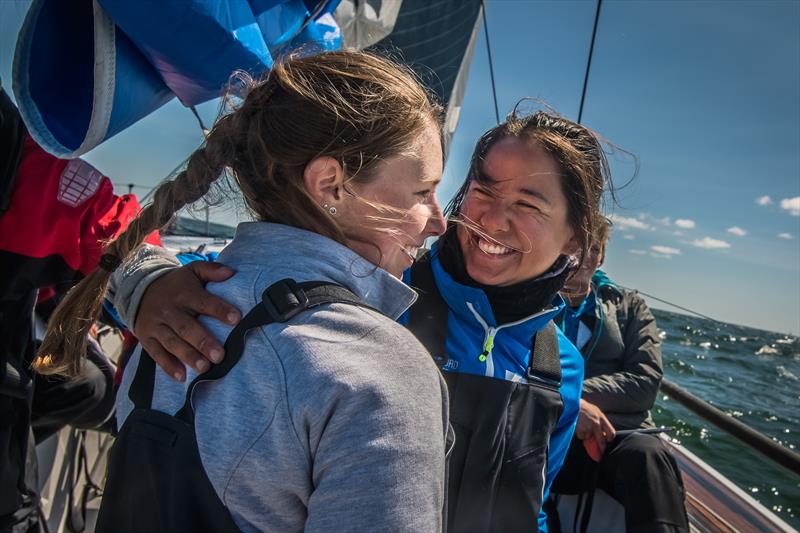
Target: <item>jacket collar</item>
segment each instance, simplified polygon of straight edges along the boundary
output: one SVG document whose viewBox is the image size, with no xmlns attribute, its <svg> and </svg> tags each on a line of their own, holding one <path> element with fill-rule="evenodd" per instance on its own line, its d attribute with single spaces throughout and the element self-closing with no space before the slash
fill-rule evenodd
<svg viewBox="0 0 800 533">
<path fill-rule="evenodd" d="M 507 324 L 497 324 L 496 320 L 487 296 L 482 289 L 461 284 L 455 281 L 446 271 L 440 263 L 435 244 L 430 254 L 433 273 L 439 291 L 451 311 L 464 321 L 480 324 L 484 327 L 499 328 L 507 328 L 524 337 L 529 338 L 543 327 L 558 314 L 565 304 L 560 295 L 556 295 L 550 307 L 546 309 L 527 316 L 520 320 Z"/>
<path fill-rule="evenodd" d="M 234 239 L 219 256 L 219 261 L 235 268 L 239 265 L 255 266 L 263 272 L 267 285 L 284 278 L 291 278 L 298 282 L 309 281 L 326 281 L 339 284 L 349 289 L 367 304 L 395 320 L 413 304 L 417 296 L 412 289 L 386 271 L 369 262 L 352 250 L 333 240 L 313 232 L 281 224 L 262 222 L 246 222 L 238 225 Z"/>
</svg>

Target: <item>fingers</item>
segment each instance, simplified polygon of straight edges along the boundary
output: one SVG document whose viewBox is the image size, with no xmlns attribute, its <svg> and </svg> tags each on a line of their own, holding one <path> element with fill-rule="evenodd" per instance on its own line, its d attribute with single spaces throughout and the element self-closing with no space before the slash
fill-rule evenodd
<svg viewBox="0 0 800 533">
<path fill-rule="evenodd" d="M 184 381 L 186 377 L 185 365 L 193 368 L 199 373 L 204 373 L 210 368 L 210 364 L 204 355 L 182 340 L 180 336 L 166 326 L 160 325 L 154 331 L 155 335 L 146 339 L 140 339 L 143 348 L 162 369 L 166 373 L 178 381 Z"/>
<path fill-rule="evenodd" d="M 598 424 L 593 427 L 592 437 L 596 444 L 600 452 L 600 455 L 604 454 L 607 446 L 608 442 L 600 424 Z"/>
<path fill-rule="evenodd" d="M 180 360 L 200 370 L 192 361 L 195 360 L 195 354 L 216 364 L 220 363 L 224 357 L 224 348 L 217 340 L 197 319 L 194 315 L 186 312 L 175 312 L 170 314 L 163 327 L 158 330 L 158 335 L 170 335 L 170 342 L 174 343 L 167 347 L 173 345 L 182 352 L 173 352 Z M 177 335 L 177 340 L 171 338 Z"/>
<path fill-rule="evenodd" d="M 238 309 L 224 300 L 201 289 L 193 293 L 193 298 L 183 302 L 185 306 L 196 314 L 208 316 L 232 325 L 237 324 L 241 317 Z M 208 281 L 224 281 L 234 274 L 233 270 L 221 264 L 197 261 L 189 264 L 185 268 L 194 274 L 204 287 Z"/>
<path fill-rule="evenodd" d="M 194 368 L 199 373 L 203 373 L 209 369 L 211 364 L 204 354 L 200 352 L 183 338 L 182 335 L 176 332 L 167 325 L 161 324 L 155 328 L 154 335 L 160 344 L 166 351 L 185 365 Z M 221 361 L 221 354 L 217 357 Z"/>
<path fill-rule="evenodd" d="M 236 325 L 239 321 L 241 317 L 238 309 L 223 299 L 204 290 L 198 291 L 195 298 L 183 302 L 186 309 L 197 315 L 202 315 L 211 317 L 228 324 L 232 325 Z"/>
<path fill-rule="evenodd" d="M 187 268 L 193 271 L 196 275 L 204 284 L 208 282 L 220 282 L 229 279 L 235 272 L 234 270 L 222 264 L 218 263 L 202 261 L 195 261 L 188 264 Z"/>
<path fill-rule="evenodd" d="M 142 340 L 142 345 L 153 350 L 152 357 L 170 376 L 185 375 L 184 365 L 194 368 L 200 373 L 207 371 L 211 364 L 221 362 L 225 356 L 221 343 L 196 319 L 197 315 L 206 315 L 233 325 L 241 319 L 238 309 L 206 291 L 203 285 L 208 281 L 220 281 L 228 278 L 234 273 L 232 269 L 215 264 L 196 262 L 166 274 L 152 283 L 143 296 L 133 332 Z"/>
<path fill-rule="evenodd" d="M 616 430 L 606 416 L 602 414 L 601 418 L 600 423 L 607 442 L 611 442 L 615 438 L 616 434 Z"/>
<path fill-rule="evenodd" d="M 179 360 L 170 354 L 154 339 L 140 339 L 143 349 L 146 353 L 142 353 L 142 358 L 149 355 L 164 372 L 178 381 L 185 381 L 186 377 L 185 367 Z"/>
</svg>

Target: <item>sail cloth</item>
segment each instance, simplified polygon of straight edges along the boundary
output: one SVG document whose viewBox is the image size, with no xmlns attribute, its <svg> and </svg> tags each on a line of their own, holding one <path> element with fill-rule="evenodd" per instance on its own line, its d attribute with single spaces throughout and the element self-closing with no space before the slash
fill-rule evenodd
<svg viewBox="0 0 800 533">
<path fill-rule="evenodd" d="M 382 49 L 408 62 L 447 108 L 445 140 L 449 142 L 457 124 L 470 64 L 480 28 L 481 0 L 183 0 L 179 1 L 81 0 L 33 0 L 19 35 L 14 62 L 13 87 L 18 106 L 31 135 L 47 151 L 61 158 L 79 157 L 176 97 L 189 107 L 218 97 L 234 70 L 241 69 L 257 75 L 267 71 L 278 53 L 301 48 L 304 54 L 342 47 Z"/>
<path fill-rule="evenodd" d="M 393 31 L 403 0 L 342 0 L 335 12 L 335 18 L 341 30 L 343 42 L 348 48 L 363 49 L 373 45 L 387 36 Z M 415 2 L 406 1 L 406 6 Z"/>
<path fill-rule="evenodd" d="M 394 22 L 392 31 L 383 39 L 375 44 L 373 48 L 398 56 L 412 67 L 421 79 L 437 96 L 446 109 L 444 140 L 447 149 L 457 126 L 476 42 L 480 31 L 482 0 L 403 0 Z M 392 12 L 389 8 L 400 3 L 393 0 L 364 0 L 355 3 L 373 4 L 377 13 L 387 18 Z"/>
<path fill-rule="evenodd" d="M 61 158 L 78 157 L 157 109 L 176 96 L 188 107 L 216 98 L 228 82 L 231 73 L 239 68 L 257 76 L 271 68 L 276 53 L 301 48 L 305 54 L 341 47 L 341 34 L 332 14 L 340 0 L 184 0 L 179 2 L 112 0 L 33 0 L 19 35 L 14 61 L 13 87 L 18 106 L 31 135 L 47 151 Z"/>
</svg>

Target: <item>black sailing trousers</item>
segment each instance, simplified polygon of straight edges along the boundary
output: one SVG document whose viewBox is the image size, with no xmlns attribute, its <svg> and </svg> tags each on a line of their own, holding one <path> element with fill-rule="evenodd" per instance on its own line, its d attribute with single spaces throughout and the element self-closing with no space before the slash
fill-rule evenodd
<svg viewBox="0 0 800 533">
<path fill-rule="evenodd" d="M 563 466 L 551 490 L 558 494 L 576 494 L 590 490 L 593 485 L 605 491 L 625 507 L 626 529 L 627 533 L 652 532 L 689 532 L 684 503 L 684 488 L 679 468 L 666 446 L 657 435 L 634 433 L 619 437 L 610 443 L 600 463 L 594 462 L 587 454 L 580 439 L 573 439 Z"/>
</svg>

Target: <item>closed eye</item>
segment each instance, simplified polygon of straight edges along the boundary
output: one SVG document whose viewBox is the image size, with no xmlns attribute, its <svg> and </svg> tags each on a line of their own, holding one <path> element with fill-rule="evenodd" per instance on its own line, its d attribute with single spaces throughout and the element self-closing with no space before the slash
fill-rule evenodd
<svg viewBox="0 0 800 533">
<path fill-rule="evenodd" d="M 486 189 L 481 187 L 476 186 L 473 188 L 473 192 L 480 194 L 486 197 L 495 197 L 495 195 L 490 191 Z"/>
<path fill-rule="evenodd" d="M 525 209 L 530 210 L 536 211 L 537 212 L 541 212 L 540 208 L 534 205 L 524 202 L 518 202 L 518 205 Z"/>
</svg>

